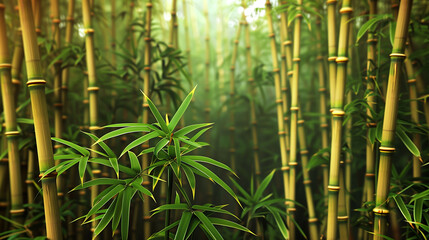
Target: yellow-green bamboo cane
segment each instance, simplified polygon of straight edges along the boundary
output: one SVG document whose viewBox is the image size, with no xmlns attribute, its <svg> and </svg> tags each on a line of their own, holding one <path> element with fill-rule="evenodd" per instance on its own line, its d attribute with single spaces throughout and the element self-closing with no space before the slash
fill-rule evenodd
<svg viewBox="0 0 429 240">
<path fill-rule="evenodd" d="M 143 90 L 147 96 L 151 96 L 149 91 L 150 87 L 151 61 L 151 49 L 152 45 L 151 33 L 152 11 L 152 0 L 148 0 L 150 1 L 146 5 L 147 9 L 146 20 L 146 30 L 145 43 L 144 66 L 145 64 L 144 73 L 144 88 Z M 150 204 L 149 199 L 146 195 L 144 198 L 143 208 L 144 234 L 144 239 L 148 239 L 151 235 L 150 208 Z M 149 106 L 146 98 L 144 96 L 143 101 L 143 123 L 148 123 L 149 113 Z M 147 169 L 149 160 L 147 154 L 143 154 L 142 163 L 143 169 Z M 148 177 L 144 175 L 143 185 L 147 187 L 151 185 Z M 143 148 L 149 148 L 148 143 L 144 143 Z"/>
<path fill-rule="evenodd" d="M 75 0 L 69 0 L 68 2 L 67 19 L 66 17 L 67 24 L 66 22 L 65 39 L 65 46 L 67 46 L 71 43 L 73 34 L 74 18 L 75 4 Z M 67 111 L 68 107 L 67 94 L 68 90 L 69 68 L 67 67 L 62 69 L 62 81 L 61 92 L 62 90 L 61 96 L 62 100 L 61 100 L 63 107 L 62 112 L 63 116 L 62 114 L 63 123 L 65 123 L 67 119 L 68 115 Z"/>
<path fill-rule="evenodd" d="M 390 186 L 390 178 L 392 155 L 395 150 L 393 143 L 395 132 L 398 101 L 399 83 L 403 62 L 405 58 L 404 50 L 405 46 L 410 18 L 412 4 L 412 0 L 402 0 L 400 4 L 392 53 L 390 54 L 391 60 L 385 107 L 385 110 L 381 145 L 380 148 L 380 157 L 378 178 L 376 200 L 376 206 L 373 210 L 375 214 L 374 229 L 374 239 L 383 239 L 382 235 L 386 235 L 388 230 L 387 225 L 387 216 L 389 212 L 387 203 Z"/>
<path fill-rule="evenodd" d="M 94 133 L 99 129 L 98 122 L 97 92 L 99 91 L 99 87 L 96 84 L 95 62 L 94 47 L 94 29 L 92 28 L 91 17 L 91 8 L 89 0 L 82 0 L 82 10 L 84 29 L 85 37 L 86 59 L 87 68 L 88 74 L 88 85 L 87 89 L 89 97 L 89 130 Z M 99 177 L 102 171 L 99 169 L 97 164 L 92 165 L 92 173 L 95 179 Z M 91 189 L 91 203 L 95 199 L 98 194 L 98 187 L 94 185 Z M 93 229 L 97 224 L 97 221 L 93 221 L 92 225 Z M 92 151 L 92 157 L 96 157 L 96 153 Z M 96 145 L 92 145 L 91 148 L 96 150 Z"/>
<path fill-rule="evenodd" d="M 293 221 L 295 209 L 295 191 L 296 171 L 296 167 L 298 164 L 297 160 L 298 146 L 297 131 L 298 114 L 299 110 L 298 101 L 299 97 L 298 95 L 299 91 L 298 86 L 299 86 L 300 68 L 300 59 L 301 37 L 301 30 L 302 14 L 301 12 L 302 0 L 297 0 L 297 12 L 294 22 L 293 59 L 293 72 L 291 84 L 291 103 L 290 140 L 290 150 L 289 165 L 290 169 L 289 190 L 289 198 L 291 201 L 289 204 L 290 208 L 288 209 L 289 213 L 288 225 L 290 233 L 290 238 L 295 240 L 295 229 Z"/>
<path fill-rule="evenodd" d="M 34 181 L 36 165 L 36 158 L 35 153 L 33 149 L 28 149 L 28 157 L 27 176 L 25 182 L 27 186 L 27 202 L 30 204 L 34 203 L 34 200 L 36 196 L 36 190 L 34 186 Z"/>
<path fill-rule="evenodd" d="M 12 82 L 14 86 L 15 102 L 17 101 L 21 85 L 21 71 L 24 55 L 22 43 L 22 32 L 19 23 L 19 18 L 16 26 L 14 42 L 14 48 L 12 60 L 12 68 L 11 70 Z M 19 17 L 19 13 L 18 6 L 16 6 L 17 11 L 16 12 L 18 19 Z"/>
<path fill-rule="evenodd" d="M 34 18 L 35 30 L 37 35 L 40 36 L 42 32 L 41 25 L 42 27 L 42 12 L 41 1 L 43 0 L 32 0 L 33 14 Z"/>
<path fill-rule="evenodd" d="M 253 151 L 254 169 L 256 177 L 257 183 L 259 186 L 260 177 L 261 173 L 259 155 L 258 133 L 257 128 L 257 122 L 255 104 L 256 93 L 255 88 L 255 83 L 252 72 L 251 44 L 250 39 L 250 35 L 249 24 L 247 21 L 246 17 L 244 17 L 245 40 L 246 50 L 246 56 L 248 84 L 248 89 L 250 96 L 250 115 L 251 129 L 252 135 Z M 246 5 L 243 5 L 244 9 L 246 9 Z"/>
<path fill-rule="evenodd" d="M 16 120 L 15 100 L 12 82 L 11 81 L 11 67 L 8 47 L 7 38 L 5 16 L 5 5 L 0 2 L 0 67 L 1 87 L 2 101 L 6 127 L 4 135 L 6 135 L 8 148 L 9 172 L 11 199 L 10 211 L 12 219 L 19 222 L 23 221 L 23 215 L 25 211 L 23 207 L 23 195 L 21 174 L 20 165 L 20 159 L 18 145 L 18 141 L 19 133 Z"/>
<path fill-rule="evenodd" d="M 241 32 L 242 24 L 241 20 L 237 29 L 236 36 L 234 40 L 234 45 L 232 53 L 231 61 L 230 74 L 230 98 L 228 107 L 229 107 L 230 118 L 229 121 L 230 141 L 229 145 L 230 159 L 231 168 L 235 171 L 237 170 L 236 167 L 235 144 L 235 99 L 236 95 L 235 82 L 235 70 L 238 50 L 239 40 Z M 244 11 L 243 16 L 244 18 Z"/>
<path fill-rule="evenodd" d="M 187 63 L 188 71 L 188 75 L 190 78 L 191 82 L 191 86 L 193 86 L 192 74 L 193 70 L 192 72 L 191 50 L 189 32 L 189 25 L 188 21 L 189 21 L 188 15 L 187 4 L 187 0 L 183 0 L 182 4 L 183 8 L 184 20 L 184 29 L 186 48 Z"/>
<path fill-rule="evenodd" d="M 337 71 L 336 69 L 337 65 L 335 61 L 337 56 L 337 31 L 336 27 L 337 25 L 336 16 L 337 0 L 326 0 L 327 8 L 327 18 L 328 40 L 328 57 L 329 69 L 328 73 L 329 73 L 330 97 L 331 109 L 335 98 L 334 99 L 335 92 L 335 88 L 336 76 Z"/>
<path fill-rule="evenodd" d="M 280 146 L 281 160 L 283 175 L 283 181 L 285 194 L 285 198 L 289 199 L 289 176 L 288 172 L 289 168 L 288 163 L 286 149 L 286 143 L 284 127 L 284 123 L 281 93 L 281 86 L 279 72 L 280 70 L 278 65 L 277 52 L 272 20 L 271 11 L 272 6 L 269 0 L 266 0 L 266 15 L 268 23 L 269 32 L 269 36 L 271 40 L 271 51 L 273 66 L 274 77 L 276 102 L 278 130 Z M 286 207 L 290 204 L 286 201 Z"/>
<path fill-rule="evenodd" d="M 40 173 L 42 174 L 48 169 L 54 166 L 53 154 L 50 136 L 50 132 L 45 92 L 45 86 L 46 82 L 43 78 L 42 74 L 42 70 L 33 17 L 30 0 L 19 0 L 20 20 L 22 30 L 28 80 L 27 85 L 29 89 L 33 114 Z M 59 207 L 55 177 L 55 173 L 49 173 L 41 180 L 42 184 L 46 225 L 46 233 L 48 239 L 62 240 L 61 223 L 59 213 Z"/>
<path fill-rule="evenodd" d="M 342 143 L 342 128 L 343 118 L 345 114 L 343 110 L 344 102 L 344 94 L 347 75 L 348 49 L 348 41 L 350 25 L 349 20 L 353 10 L 350 4 L 350 0 L 344 0 L 340 12 L 341 16 L 338 47 L 338 57 L 336 58 L 337 68 L 335 87 L 335 100 L 332 106 L 333 109 L 332 114 L 333 118 L 331 152 L 328 192 L 328 207 L 327 230 L 327 240 L 333 240 L 337 239 L 337 232 L 338 224 L 337 226 L 338 208 L 338 195 L 340 188 L 339 178 Z M 342 216 L 338 217 L 341 219 Z"/>
<path fill-rule="evenodd" d="M 307 169 L 308 157 L 308 152 L 304 125 L 304 121 L 301 115 L 301 111 L 298 114 L 299 119 L 297 123 L 298 125 L 298 132 L 301 158 L 303 174 L 303 182 L 305 186 L 305 192 L 307 204 L 307 208 L 309 216 L 308 222 L 309 222 L 310 239 L 315 240 L 319 239 L 318 226 L 318 220 L 316 215 L 311 187 L 311 181 L 308 168 Z"/>
</svg>

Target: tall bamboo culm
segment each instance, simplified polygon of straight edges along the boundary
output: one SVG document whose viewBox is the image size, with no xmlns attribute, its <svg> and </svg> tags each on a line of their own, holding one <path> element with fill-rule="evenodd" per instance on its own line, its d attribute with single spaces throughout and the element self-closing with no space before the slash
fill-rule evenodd
<svg viewBox="0 0 429 240">
<path fill-rule="evenodd" d="M 341 15 L 338 48 L 338 57 L 336 58 L 337 68 L 335 86 L 334 101 L 332 105 L 332 119 L 333 124 L 332 129 L 331 153 L 328 192 L 328 202 L 327 235 L 327 240 L 333 240 L 337 239 L 337 233 L 338 225 L 337 221 L 348 221 L 348 217 L 344 215 L 344 211 L 339 211 L 338 207 L 344 205 L 338 203 L 339 192 L 340 188 L 340 167 L 342 143 L 342 136 L 343 132 L 342 128 L 343 120 L 345 113 L 343 109 L 345 96 L 344 96 L 347 73 L 348 51 L 348 41 L 350 26 L 350 16 L 353 10 L 350 4 L 350 0 L 344 0 L 340 12 Z M 339 212 L 342 215 L 338 215 Z"/>
<path fill-rule="evenodd" d="M 50 132 L 45 92 L 45 86 L 46 82 L 43 78 L 42 73 L 42 69 L 37 41 L 31 4 L 31 0 L 19 0 L 20 19 L 22 30 L 28 80 L 27 85 L 29 89 L 32 107 L 33 116 L 40 173 L 42 174 L 48 169 L 54 166 L 53 154 L 50 136 Z M 58 200 L 56 184 L 56 173 L 50 173 L 41 179 L 43 192 L 44 205 L 46 225 L 46 233 L 48 239 L 62 240 Z"/>
<path fill-rule="evenodd" d="M 15 8 L 16 18 L 18 18 L 18 22 L 16 23 L 16 27 L 14 41 L 14 48 L 12 60 L 11 77 L 12 75 L 12 83 L 14 87 L 15 99 L 15 101 L 17 101 L 21 85 L 21 72 L 22 64 L 24 56 L 22 40 L 22 31 L 19 24 L 19 9 L 17 5 Z"/>
<path fill-rule="evenodd" d="M 152 11 L 152 0 L 149 0 L 146 6 L 147 10 L 146 19 L 146 27 L 144 63 L 145 67 L 144 70 L 144 81 L 143 90 L 146 95 L 151 96 L 149 91 L 150 87 L 151 61 L 151 49 L 152 45 L 151 33 Z M 148 239 L 151 235 L 150 208 L 149 196 L 144 196 L 143 209 L 144 235 L 144 239 Z M 148 123 L 149 113 L 149 106 L 146 98 L 143 98 L 143 123 Z M 149 159 L 146 153 L 142 158 L 142 163 L 143 169 L 146 169 L 148 166 Z M 148 188 L 150 187 L 150 180 L 147 176 L 143 176 L 143 185 Z M 144 143 L 142 148 L 146 149 L 149 148 L 148 143 Z"/>
<path fill-rule="evenodd" d="M 245 37 L 246 53 L 247 73 L 248 81 L 247 79 L 248 87 L 248 91 L 250 95 L 250 117 L 252 137 L 253 149 L 254 170 L 256 177 L 257 185 L 259 185 L 260 178 L 261 172 L 260 167 L 259 152 L 258 135 L 257 126 L 258 124 L 256 116 L 255 101 L 256 96 L 255 81 L 253 77 L 252 70 L 251 46 L 249 25 L 245 16 L 243 20 L 244 22 Z M 243 4 L 243 8 L 246 9 L 245 1 Z"/>
<path fill-rule="evenodd" d="M 380 157 L 378 177 L 376 199 L 376 205 L 373 210 L 375 214 L 374 227 L 374 239 L 379 240 L 383 239 L 383 235 L 387 235 L 388 231 L 387 223 L 387 219 L 389 212 L 387 203 L 390 186 L 390 177 L 392 156 L 395 150 L 393 143 L 395 134 L 398 103 L 398 96 L 401 71 L 405 57 L 405 46 L 410 18 L 412 4 L 412 0 L 402 0 L 400 4 L 392 52 L 390 55 L 391 58 L 387 92 L 383 125 L 382 139 L 380 149 Z"/>
<path fill-rule="evenodd" d="M 288 199 L 289 197 L 289 169 L 286 150 L 286 142 L 284 126 L 284 116 L 282 104 L 281 89 L 280 75 L 279 74 L 280 70 L 278 64 L 277 51 L 276 47 L 275 36 L 273 28 L 273 23 L 271 14 L 271 10 L 272 6 L 269 0 L 266 0 L 266 15 L 268 23 L 271 50 L 273 68 L 274 76 L 276 104 L 277 115 L 278 131 L 280 147 L 281 158 L 281 162 L 282 166 L 281 169 L 283 172 L 283 182 L 284 186 L 285 198 Z M 287 201 L 286 208 L 288 208 L 288 203 Z"/>
<path fill-rule="evenodd" d="M 230 124 L 229 128 L 230 134 L 230 141 L 229 145 L 230 147 L 229 151 L 230 155 L 230 161 L 231 167 L 234 171 L 238 170 L 236 168 L 235 143 L 235 99 L 236 95 L 235 84 L 235 72 L 236 62 L 238 50 L 239 41 L 242 25 L 242 20 L 240 22 L 237 29 L 236 36 L 234 40 L 234 45 L 232 53 L 231 61 L 230 74 L 230 98 L 228 106 L 230 115 L 229 124 Z M 244 17 L 244 11 L 243 13 L 243 19 Z"/>
<path fill-rule="evenodd" d="M 10 195 L 11 199 L 10 212 L 12 219 L 19 222 L 23 222 L 23 216 L 24 212 L 23 203 L 23 194 L 21 173 L 20 166 L 20 159 L 18 145 L 19 132 L 17 127 L 15 106 L 16 106 L 12 82 L 11 79 L 11 66 L 8 47 L 5 17 L 5 5 L 0 2 L 0 66 L 1 88 L 2 100 L 5 120 L 6 128 L 4 133 L 7 139 L 9 171 L 10 187 Z"/>
<path fill-rule="evenodd" d="M 210 28 L 210 24 L 208 8 L 208 0 L 204 0 L 204 14 L 206 22 L 206 30 L 205 43 L 206 47 L 205 62 L 205 73 L 204 77 L 205 81 L 205 95 L 206 93 L 205 108 L 204 110 L 205 114 L 205 121 L 209 123 L 210 115 L 210 104 L 209 100 L 210 90 L 210 31 L 209 33 Z M 210 138 L 210 135 L 206 133 L 207 142 Z"/>
<path fill-rule="evenodd" d="M 88 85 L 87 89 L 89 97 L 89 130 L 93 133 L 99 129 L 98 125 L 98 120 L 97 93 L 99 89 L 96 84 L 95 62 L 94 47 L 94 29 L 92 28 L 91 17 L 91 6 L 89 0 L 82 0 L 82 10 L 84 29 L 85 37 L 86 59 L 87 68 L 88 76 Z M 101 170 L 99 169 L 97 163 L 92 166 L 92 173 L 94 176 L 94 178 L 98 178 L 101 174 Z M 91 189 L 91 204 L 98 194 L 98 187 L 94 185 Z M 97 221 L 92 221 L 92 229 L 97 225 Z M 92 156 L 96 158 L 96 152 L 91 152 Z M 91 148 L 96 150 L 96 145 L 92 145 Z"/>
</svg>

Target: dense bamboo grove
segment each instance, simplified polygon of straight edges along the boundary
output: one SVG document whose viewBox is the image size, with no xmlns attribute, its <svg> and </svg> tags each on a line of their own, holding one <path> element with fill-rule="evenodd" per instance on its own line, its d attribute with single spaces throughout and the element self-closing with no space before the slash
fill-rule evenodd
<svg viewBox="0 0 429 240">
<path fill-rule="evenodd" d="M 429 234 L 429 165 L 429 83 L 427 71 L 429 67 L 429 5 L 428 1 L 276 0 L 211 1 L 183 0 L 66 1 L 65 0 L 0 1 L 0 71 L 2 104 L 0 150 L 0 239 L 333 239 L 426 239 Z"/>
</svg>

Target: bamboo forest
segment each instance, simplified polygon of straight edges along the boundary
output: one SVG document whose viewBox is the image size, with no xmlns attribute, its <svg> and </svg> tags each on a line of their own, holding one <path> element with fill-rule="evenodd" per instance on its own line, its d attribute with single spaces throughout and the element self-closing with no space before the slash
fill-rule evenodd
<svg viewBox="0 0 429 240">
<path fill-rule="evenodd" d="M 424 69 L 429 69 L 429 0 L 354 1 L 350 0 L 14 0 L 0 0 L 0 77 L 1 81 L 0 150 L 0 240 L 43 239 L 59 240 L 114 239 L 211 240 L 261 239 L 394 240 L 406 239 L 427 240 L 429 235 L 429 76 Z"/>
</svg>

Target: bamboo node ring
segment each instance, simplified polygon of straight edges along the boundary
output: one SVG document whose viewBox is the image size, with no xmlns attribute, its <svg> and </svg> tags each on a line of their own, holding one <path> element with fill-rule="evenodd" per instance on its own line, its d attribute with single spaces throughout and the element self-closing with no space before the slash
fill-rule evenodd
<svg viewBox="0 0 429 240">
<path fill-rule="evenodd" d="M 390 153 L 390 152 L 394 152 L 395 150 L 395 148 L 394 147 L 390 147 L 380 146 L 379 149 L 381 152 Z"/>
<path fill-rule="evenodd" d="M 143 220 L 148 221 L 151 219 L 151 216 L 145 216 L 144 215 Z"/>
<path fill-rule="evenodd" d="M 36 85 L 45 85 L 46 83 L 46 81 L 42 79 L 33 79 L 26 82 L 27 86 Z"/>
<path fill-rule="evenodd" d="M 231 66 L 230 70 L 231 68 L 231 71 L 233 71 L 235 70 L 235 66 Z"/>
<path fill-rule="evenodd" d="M 331 56 L 333 57 L 328 57 L 328 61 L 335 61 L 337 57 L 335 56 Z"/>
<path fill-rule="evenodd" d="M 353 12 L 353 9 L 350 7 L 342 7 L 339 11 L 340 14 L 344 14 Z"/>
<path fill-rule="evenodd" d="M 64 145 L 56 144 L 55 143 L 54 148 L 57 149 L 64 147 L 62 146 Z"/>
<path fill-rule="evenodd" d="M 101 88 L 97 87 L 88 87 L 87 90 L 89 92 L 93 91 L 97 91 Z"/>
<path fill-rule="evenodd" d="M 270 38 L 274 38 L 275 34 L 273 33 L 271 33 L 267 36 Z"/>
<path fill-rule="evenodd" d="M 5 5 L 4 4 L 0 4 L 0 9 L 5 9 Z"/>
<path fill-rule="evenodd" d="M 298 62 L 302 60 L 299 58 L 293 58 L 292 62 L 293 61 L 294 62 Z"/>
<path fill-rule="evenodd" d="M 150 71 L 151 69 L 151 67 L 149 66 L 145 67 L 144 68 L 145 71 Z"/>
<path fill-rule="evenodd" d="M 279 68 L 275 68 L 274 70 L 273 68 L 273 72 L 279 72 L 281 70 Z"/>
<path fill-rule="evenodd" d="M 410 83 L 415 83 L 416 81 L 416 79 L 410 79 L 409 78 L 408 83 L 412 84 Z"/>
<path fill-rule="evenodd" d="M 283 102 L 282 99 L 277 99 L 275 102 L 275 103 L 280 104 Z"/>
<path fill-rule="evenodd" d="M 374 128 L 378 125 L 376 124 L 378 123 L 370 122 L 365 125 L 369 128 Z"/>
<path fill-rule="evenodd" d="M 59 23 L 62 21 L 60 19 L 56 18 L 54 19 L 52 19 L 52 23 Z"/>
<path fill-rule="evenodd" d="M 302 182 L 304 183 L 302 184 L 307 185 L 311 184 L 311 180 L 306 180 Z"/>
<path fill-rule="evenodd" d="M 307 150 L 302 150 L 301 149 L 300 154 L 304 155 L 309 153 L 309 151 Z"/>
<path fill-rule="evenodd" d="M 308 221 L 310 223 L 314 223 L 318 222 L 318 219 L 316 218 L 309 218 Z"/>
<path fill-rule="evenodd" d="M 290 110 L 293 111 L 299 111 L 299 107 L 291 107 Z"/>
<path fill-rule="evenodd" d="M 287 210 L 290 212 L 295 212 L 296 210 L 296 208 L 288 208 Z"/>
<path fill-rule="evenodd" d="M 319 92 L 324 92 L 328 89 L 325 88 L 319 88 Z"/>
<path fill-rule="evenodd" d="M 16 136 L 20 134 L 19 131 L 6 131 L 4 134 L 7 136 Z"/>
<path fill-rule="evenodd" d="M 292 71 L 288 71 L 287 74 L 288 75 L 293 75 L 293 69 Z"/>
<path fill-rule="evenodd" d="M 53 106 L 56 107 L 61 107 L 64 105 L 61 103 L 54 103 Z"/>
<path fill-rule="evenodd" d="M 11 68 L 12 65 L 9 63 L 0 63 L 0 68 Z"/>
<path fill-rule="evenodd" d="M 101 174 L 101 170 L 99 169 L 95 169 L 91 171 L 93 174 Z"/>
<path fill-rule="evenodd" d="M 17 85 L 21 85 L 21 81 L 15 78 L 13 78 L 12 81 L 13 84 Z"/>
<path fill-rule="evenodd" d="M 337 220 L 340 221 L 346 221 L 350 218 L 347 216 L 337 216 Z"/>
<path fill-rule="evenodd" d="M 333 116 L 336 117 L 343 117 L 345 114 L 345 112 L 341 110 L 333 110 L 332 113 Z"/>
<path fill-rule="evenodd" d="M 73 21 L 76 20 L 72 17 L 67 17 L 66 20 L 69 21 Z"/>
<path fill-rule="evenodd" d="M 141 144 L 142 148 L 146 149 L 150 147 L 149 144 L 142 144 L 142 146 Z"/>
<path fill-rule="evenodd" d="M 338 63 L 348 62 L 348 58 L 346 57 L 337 57 L 336 60 L 337 64 Z"/>
<path fill-rule="evenodd" d="M 58 175 L 57 172 L 53 171 L 55 172 L 51 172 L 45 175 L 46 174 L 41 173 L 39 174 L 39 178 L 43 179 L 54 178 Z"/>
<path fill-rule="evenodd" d="M 57 196 L 61 197 L 65 195 L 64 194 L 63 192 L 57 192 Z"/>
<path fill-rule="evenodd" d="M 283 87 L 285 88 L 281 88 L 281 91 L 286 92 L 288 90 L 287 87 Z"/>
<path fill-rule="evenodd" d="M 374 213 L 382 215 L 383 214 L 388 214 L 389 212 L 389 210 L 381 208 L 374 208 L 373 211 Z"/>
<path fill-rule="evenodd" d="M 404 58 L 407 56 L 405 54 L 401 53 L 392 53 L 389 55 L 391 58 L 395 57 L 400 58 Z"/>
<path fill-rule="evenodd" d="M 279 130 L 278 135 L 285 135 L 287 133 L 284 131 L 280 131 Z"/>
<path fill-rule="evenodd" d="M 299 120 L 298 119 L 297 124 L 304 124 L 305 120 L 301 120 L 303 119 Z"/>
<path fill-rule="evenodd" d="M 85 99 L 83 100 L 82 101 L 83 104 L 88 104 L 89 102 L 89 100 L 87 99 Z"/>
<path fill-rule="evenodd" d="M 149 186 L 150 185 L 150 181 L 143 181 L 142 184 L 144 186 Z"/>
<path fill-rule="evenodd" d="M 148 108 L 149 106 L 149 104 L 148 103 L 144 103 L 143 106 L 144 108 Z"/>
<path fill-rule="evenodd" d="M 15 209 L 8 211 L 12 214 L 16 214 L 23 213 L 25 212 L 25 209 Z"/>
<path fill-rule="evenodd" d="M 145 36 L 144 41 L 151 41 L 151 37 L 146 37 Z"/>
<path fill-rule="evenodd" d="M 2 158 L 1 160 L 0 158 L 0 163 L 8 163 L 8 158 Z"/>
<path fill-rule="evenodd" d="M 284 121 L 288 121 L 290 119 L 287 117 L 288 116 L 284 117 Z"/>
<path fill-rule="evenodd" d="M 365 176 L 368 177 L 373 177 L 376 175 L 373 173 L 366 173 Z"/>
<path fill-rule="evenodd" d="M 147 3 L 146 6 L 148 8 L 152 8 L 153 4 L 152 6 L 152 3 Z"/>
<path fill-rule="evenodd" d="M 320 125 L 322 128 L 327 128 L 328 126 L 329 125 L 325 123 Z"/>
<path fill-rule="evenodd" d="M 334 4 L 338 1 L 336 0 L 328 0 L 327 2 L 328 6 L 330 4 Z"/>
<path fill-rule="evenodd" d="M 284 41 L 283 44 L 283 45 L 288 46 L 286 45 L 291 45 L 292 43 L 292 41 L 290 40 L 286 40 L 288 41 Z"/>
<path fill-rule="evenodd" d="M 101 127 L 97 126 L 89 126 L 89 130 L 91 131 L 95 131 L 101 129 Z"/>
<path fill-rule="evenodd" d="M 230 131 L 235 131 L 235 127 L 232 126 L 230 127 L 229 128 Z"/>
<path fill-rule="evenodd" d="M 328 185 L 328 190 L 331 191 L 339 191 L 340 189 L 340 187 L 338 186 L 334 186 Z"/>
<path fill-rule="evenodd" d="M 399 4 L 392 4 L 391 8 L 394 9 L 394 8 L 398 8 L 399 6 Z"/>
<path fill-rule="evenodd" d="M 253 82 L 255 80 L 253 78 L 249 78 L 248 81 L 249 82 Z"/>
<path fill-rule="evenodd" d="M 84 33 L 87 34 L 96 32 L 93 30 L 95 29 L 90 28 L 86 28 L 85 30 L 84 28 Z"/>
<path fill-rule="evenodd" d="M 8 205 L 8 203 L 6 202 L 0 202 L 0 207 L 7 207 Z"/>
<path fill-rule="evenodd" d="M 288 166 L 283 166 L 282 168 L 281 166 L 281 171 L 287 171 L 291 168 Z"/>
</svg>

